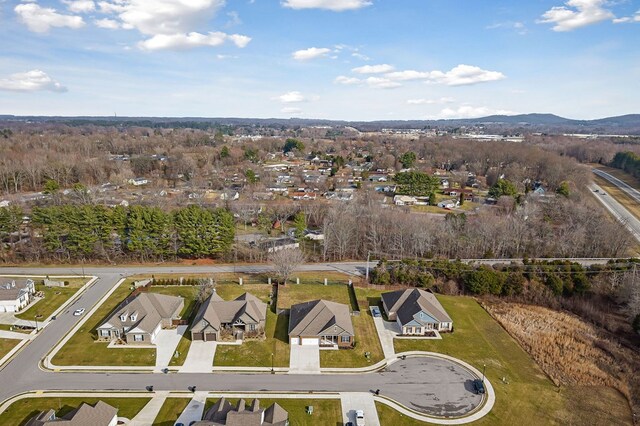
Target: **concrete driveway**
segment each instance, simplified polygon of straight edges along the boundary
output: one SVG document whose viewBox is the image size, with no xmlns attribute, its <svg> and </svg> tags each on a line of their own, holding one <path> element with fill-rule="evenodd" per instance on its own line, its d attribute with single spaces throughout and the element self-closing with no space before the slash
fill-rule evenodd
<svg viewBox="0 0 640 426">
<path fill-rule="evenodd" d="M 389 359 L 395 357 L 395 351 L 393 342 L 394 338 L 400 331 L 399 327 L 396 322 L 384 321 L 382 317 L 373 317 L 376 328 L 377 333 L 382 346 L 384 355 L 386 359 Z"/>
<path fill-rule="evenodd" d="M 350 421 L 355 425 L 356 423 L 356 410 L 364 410 L 365 425 L 370 426 L 381 426 L 372 393 L 358 392 L 351 392 L 349 393 L 342 393 L 340 394 L 343 417 L 343 421 L 345 424 Z"/>
<path fill-rule="evenodd" d="M 203 416 L 208 392 L 195 392 L 193 399 L 189 403 L 185 409 L 181 414 L 176 421 L 176 423 L 181 423 L 185 425 L 190 425 L 191 422 L 196 421 L 202 420 Z"/>
<path fill-rule="evenodd" d="M 30 327 L 35 327 L 35 321 L 31 320 L 26 320 L 20 319 L 15 317 L 14 313 L 10 312 L 0 312 L 0 324 L 15 325 Z M 40 320 L 39 322 L 41 325 L 42 323 Z"/>
<path fill-rule="evenodd" d="M 168 366 L 182 337 L 188 326 L 179 326 L 175 329 L 160 330 L 155 340 L 156 348 L 156 369 L 160 370 Z"/>
<path fill-rule="evenodd" d="M 213 362 L 217 346 L 217 342 L 192 341 L 185 362 L 178 372 L 183 373 L 212 373 Z"/>
<path fill-rule="evenodd" d="M 319 355 L 320 349 L 318 345 L 302 345 L 292 344 L 290 347 L 290 363 L 289 374 L 320 374 L 320 364 Z"/>
</svg>

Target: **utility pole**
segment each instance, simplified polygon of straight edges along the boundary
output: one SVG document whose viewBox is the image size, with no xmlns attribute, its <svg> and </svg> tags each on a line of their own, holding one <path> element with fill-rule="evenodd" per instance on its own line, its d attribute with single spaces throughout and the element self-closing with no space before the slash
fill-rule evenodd
<svg viewBox="0 0 640 426">
<path fill-rule="evenodd" d="M 367 256 L 366 273 L 366 279 L 367 285 L 369 282 L 369 268 L 370 256 L 371 252 L 369 250 Z"/>
</svg>

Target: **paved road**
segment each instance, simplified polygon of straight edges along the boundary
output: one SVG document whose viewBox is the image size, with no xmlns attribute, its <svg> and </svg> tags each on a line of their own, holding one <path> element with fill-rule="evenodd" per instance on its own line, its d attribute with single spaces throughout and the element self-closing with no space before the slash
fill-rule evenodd
<svg viewBox="0 0 640 426">
<path fill-rule="evenodd" d="M 637 202 L 640 203 L 640 191 L 637 190 L 623 181 L 608 173 L 598 169 L 592 169 L 593 173 L 605 179 L 611 183 L 618 187 L 626 193 L 631 197 Z"/>
<path fill-rule="evenodd" d="M 628 211 L 625 207 L 604 191 L 601 187 L 594 183 L 588 186 L 598 201 L 603 204 L 606 209 L 619 221 L 623 224 L 638 241 L 640 241 L 640 220 Z"/>
<path fill-rule="evenodd" d="M 86 268 L 86 273 L 95 275 L 99 277 L 68 309 L 51 322 L 10 362 L 4 366 L 0 372 L 0 401 L 23 392 L 37 390 L 121 390 L 144 391 L 147 385 L 153 385 L 156 391 L 184 390 L 195 384 L 199 391 L 237 392 L 275 391 L 286 392 L 368 392 L 375 389 L 381 389 L 401 404 L 428 413 L 440 413 L 445 402 L 457 413 L 464 404 L 475 399 L 469 388 L 468 381 L 473 377 L 470 372 L 454 363 L 430 358 L 410 358 L 398 362 L 383 372 L 363 374 L 356 377 L 352 375 L 289 375 L 217 373 L 205 374 L 183 373 L 158 374 L 122 373 L 113 372 L 109 373 L 65 373 L 45 371 L 38 368 L 39 362 L 76 323 L 80 318 L 72 315 L 73 310 L 79 307 L 90 308 L 125 275 L 143 272 L 207 272 L 232 269 L 234 267 L 159 267 L 141 268 Z M 54 274 L 70 273 L 64 267 L 54 271 L 37 268 L 1 268 L 0 273 Z M 243 272 L 249 269 L 263 272 L 266 266 L 243 266 Z M 353 264 L 339 265 L 340 270 L 355 270 Z M 319 269 L 317 265 L 306 265 L 308 269 Z M 320 270 L 327 270 L 332 266 L 320 265 Z M 445 369 L 442 362 L 448 365 Z"/>
</svg>

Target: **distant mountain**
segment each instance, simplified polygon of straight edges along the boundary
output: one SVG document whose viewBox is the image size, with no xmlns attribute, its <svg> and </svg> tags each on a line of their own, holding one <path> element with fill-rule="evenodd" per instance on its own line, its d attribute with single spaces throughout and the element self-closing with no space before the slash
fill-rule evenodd
<svg viewBox="0 0 640 426">
<path fill-rule="evenodd" d="M 390 128 L 406 129 L 411 128 L 432 128 L 451 129 L 463 126 L 467 127 L 480 126 L 493 131 L 567 133 L 631 134 L 640 135 L 640 114 L 632 114 L 592 120 L 574 120 L 551 114 L 532 113 L 517 115 L 495 115 L 478 118 L 465 119 L 407 120 L 350 121 L 298 118 L 283 119 L 275 118 L 260 119 L 250 118 L 163 117 L 95 117 L 87 116 L 69 117 L 0 115 L 0 122 L 11 122 L 62 123 L 71 125 L 130 126 L 207 128 L 217 126 L 275 126 L 279 127 L 330 126 L 351 126 L 363 131 L 369 131 Z"/>
</svg>

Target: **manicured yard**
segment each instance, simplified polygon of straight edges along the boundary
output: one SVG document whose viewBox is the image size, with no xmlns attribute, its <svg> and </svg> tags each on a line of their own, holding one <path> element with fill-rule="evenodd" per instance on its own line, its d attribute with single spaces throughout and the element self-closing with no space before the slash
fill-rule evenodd
<svg viewBox="0 0 640 426">
<path fill-rule="evenodd" d="M 217 345 L 214 366 L 247 366 L 270 367 L 272 360 L 271 355 L 273 352 L 273 363 L 275 367 L 285 367 L 289 365 L 289 352 L 287 330 L 288 323 L 286 315 L 276 315 L 268 306 L 264 340 L 246 340 L 240 346 L 234 345 Z M 250 293 L 266 302 L 270 301 L 271 287 L 266 284 L 251 284 L 240 286 L 236 284 L 217 285 L 217 292 L 224 300 L 231 300 L 246 292 Z"/>
<path fill-rule="evenodd" d="M 346 285 L 329 285 L 325 286 L 321 284 L 288 284 L 285 286 L 279 286 L 278 293 L 278 309 L 289 309 L 294 304 L 321 299 L 345 304 L 351 306 L 348 289 Z"/>
<path fill-rule="evenodd" d="M 56 355 L 52 361 L 55 365 L 67 366 L 80 365 L 131 366 L 155 366 L 155 349 L 147 348 L 125 348 L 109 349 L 107 342 L 96 342 L 97 337 L 95 330 L 117 306 L 124 299 L 131 293 L 131 280 L 126 280 L 110 296 L 69 340 Z"/>
<path fill-rule="evenodd" d="M 352 322 L 354 327 L 356 344 L 355 348 L 351 350 L 321 350 L 320 355 L 321 367 L 330 368 L 349 367 L 353 368 L 362 367 L 376 363 L 384 358 L 384 356 L 371 313 L 369 309 L 370 304 L 377 305 L 380 298 L 380 290 L 361 288 L 356 287 L 355 289 L 361 316 L 352 316 Z M 365 356 L 365 351 L 370 353 L 369 360 Z"/>
<path fill-rule="evenodd" d="M 31 305 L 27 310 L 15 315 L 18 318 L 33 321 L 36 316 L 38 321 L 46 319 L 64 303 L 72 297 L 86 282 L 80 279 L 67 280 L 70 284 L 66 287 L 45 287 L 44 284 L 36 284 L 36 292 L 42 291 L 44 294 L 44 298 Z"/>
<path fill-rule="evenodd" d="M 175 422 L 182 412 L 187 406 L 191 399 L 189 398 L 167 398 L 164 403 L 160 411 L 154 421 L 153 426 L 173 426 Z"/>
<path fill-rule="evenodd" d="M 44 397 L 40 398 L 28 398 L 17 401 L 10 405 L 0 416 L 0 424 L 16 426 L 24 425 L 28 420 L 42 411 L 55 408 L 57 416 L 61 416 L 71 411 L 79 406 L 82 402 L 93 404 L 100 400 L 114 407 L 118 408 L 118 416 L 131 419 L 149 402 L 150 398 L 97 398 L 89 397 L 85 398 L 49 397 Z"/>
<path fill-rule="evenodd" d="M 20 333 L 29 334 L 36 328 L 30 329 L 20 329 L 16 327 L 9 324 L 0 324 L 0 330 L 10 331 Z"/>
<path fill-rule="evenodd" d="M 491 413 L 476 424 L 499 425 L 524 424 L 534 421 L 539 424 L 597 424 L 583 414 L 591 411 L 595 417 L 599 411 L 596 407 L 606 398 L 608 409 L 603 409 L 608 413 L 629 413 L 628 405 L 621 395 L 606 388 L 590 387 L 587 393 L 576 387 L 556 387 L 532 359 L 484 309 L 472 298 L 437 295 L 440 301 L 454 321 L 455 332 L 451 334 L 443 334 L 443 340 L 419 340 L 395 339 L 395 352 L 415 350 L 438 352 L 453 356 L 470 363 L 481 371 L 486 363 L 486 375 L 496 389 L 496 403 Z M 415 425 L 394 411 L 385 407 L 379 412 L 391 424 Z M 581 396 L 577 398 L 576 391 L 581 391 Z M 606 417 L 604 423 L 612 424 Z M 620 416 L 616 416 L 614 422 L 619 420 Z M 506 384 L 501 379 L 506 378 Z M 579 399 L 580 403 L 574 403 Z"/>
<path fill-rule="evenodd" d="M 339 399 L 275 399 L 259 398 L 261 408 L 268 408 L 273 402 L 277 403 L 285 409 L 289 414 L 289 424 L 293 426 L 342 425 L 341 403 Z M 218 401 L 216 399 L 207 399 L 205 412 Z M 307 414 L 307 406 L 313 406 L 313 414 Z M 237 399 L 228 399 L 234 406 L 237 402 Z M 250 404 L 251 399 L 246 402 Z"/>
<path fill-rule="evenodd" d="M 16 339 L 10 339 L 0 338 L 0 358 L 4 357 L 7 354 L 19 343 L 20 343 L 20 340 Z"/>
</svg>

